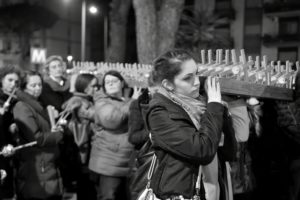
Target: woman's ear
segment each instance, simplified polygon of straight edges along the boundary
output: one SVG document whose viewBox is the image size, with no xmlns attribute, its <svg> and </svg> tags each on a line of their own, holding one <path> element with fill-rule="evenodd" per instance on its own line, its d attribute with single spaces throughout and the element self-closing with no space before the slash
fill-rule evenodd
<svg viewBox="0 0 300 200">
<path fill-rule="evenodd" d="M 174 89 L 174 84 L 169 81 L 170 80 L 164 79 L 162 82 L 162 86 L 168 91 L 173 91 Z"/>
</svg>

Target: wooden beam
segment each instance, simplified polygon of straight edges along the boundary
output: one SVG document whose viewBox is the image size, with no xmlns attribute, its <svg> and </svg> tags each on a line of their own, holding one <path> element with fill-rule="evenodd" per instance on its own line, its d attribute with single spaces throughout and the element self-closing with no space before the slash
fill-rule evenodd
<svg viewBox="0 0 300 200">
<path fill-rule="evenodd" d="M 220 78 L 221 93 L 225 94 L 236 95 L 250 97 L 265 98 L 270 99 L 283 100 L 292 101 L 293 99 L 293 91 L 292 89 L 276 87 L 250 83 L 247 82 L 230 79 Z"/>
</svg>

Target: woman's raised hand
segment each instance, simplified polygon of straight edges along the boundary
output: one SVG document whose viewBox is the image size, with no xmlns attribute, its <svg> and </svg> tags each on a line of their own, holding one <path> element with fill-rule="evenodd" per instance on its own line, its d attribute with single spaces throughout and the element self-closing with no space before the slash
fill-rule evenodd
<svg viewBox="0 0 300 200">
<path fill-rule="evenodd" d="M 134 86 L 133 90 L 134 88 L 133 94 L 131 98 L 134 99 L 139 99 L 137 98 L 141 95 L 142 91 L 141 93 L 142 88 L 137 88 L 139 87 L 135 86 Z"/>
<path fill-rule="evenodd" d="M 218 77 L 214 77 L 208 76 L 206 81 L 207 83 L 207 89 L 208 103 L 211 102 L 216 102 L 221 103 L 221 93 L 219 79 Z"/>
</svg>

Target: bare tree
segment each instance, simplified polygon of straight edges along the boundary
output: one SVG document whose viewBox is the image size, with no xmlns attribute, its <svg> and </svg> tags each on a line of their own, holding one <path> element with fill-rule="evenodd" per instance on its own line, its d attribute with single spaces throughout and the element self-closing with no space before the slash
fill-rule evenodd
<svg viewBox="0 0 300 200">
<path fill-rule="evenodd" d="M 193 52 L 196 57 L 199 53 L 201 49 L 205 49 L 232 48 L 233 44 L 232 39 L 226 34 L 222 32 L 218 31 L 218 27 L 223 26 L 229 23 L 229 19 L 225 17 L 221 17 L 216 13 L 214 13 L 215 6 L 214 1 L 197 0 L 193 6 L 187 6 L 183 11 L 181 19 L 181 23 L 178 30 L 177 34 L 176 47 L 183 48 Z"/>
<path fill-rule="evenodd" d="M 175 38 L 176 34 L 179 24 L 180 16 L 183 9 L 184 4 L 184 0 L 133 0 L 136 18 L 137 47 L 138 53 L 138 58 L 140 63 L 151 63 L 155 57 L 156 57 L 167 50 L 175 46 Z"/>
<path fill-rule="evenodd" d="M 126 28 L 128 19 L 128 15 L 132 0 L 112 0 L 111 4 L 110 5 L 111 7 L 109 17 L 110 29 L 109 33 L 110 41 L 109 48 L 108 46 L 106 61 L 113 62 L 124 62 L 125 58 L 127 29 Z"/>
</svg>

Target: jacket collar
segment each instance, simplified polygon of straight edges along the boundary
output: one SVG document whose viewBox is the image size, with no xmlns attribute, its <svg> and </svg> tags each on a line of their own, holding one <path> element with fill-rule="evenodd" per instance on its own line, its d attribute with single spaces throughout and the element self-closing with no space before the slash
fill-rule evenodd
<svg viewBox="0 0 300 200">
<path fill-rule="evenodd" d="M 147 113 L 148 114 L 151 109 L 157 106 L 162 106 L 166 108 L 170 114 L 175 113 L 180 113 L 181 118 L 187 120 L 194 126 L 194 124 L 191 119 L 187 113 L 183 108 L 172 101 L 163 95 L 158 93 L 155 93 L 153 96 L 153 97 L 149 103 L 146 114 Z M 146 109 L 145 105 L 144 106 Z"/>
<path fill-rule="evenodd" d="M 53 91 L 62 92 L 69 91 L 70 85 L 70 83 L 68 79 L 63 79 L 64 83 L 65 84 L 61 85 L 57 82 L 53 80 L 53 79 L 48 76 L 45 76 L 44 79 L 44 83 L 46 83 L 50 86 Z"/>
<path fill-rule="evenodd" d="M 18 100 L 22 101 L 27 104 L 31 107 L 38 113 L 46 120 L 49 121 L 49 117 L 46 111 L 39 101 L 30 95 L 20 90 L 19 89 L 16 93 Z"/>
<path fill-rule="evenodd" d="M 93 101 L 93 97 L 90 96 L 84 93 L 75 92 L 74 91 L 73 96 L 79 97 L 85 99 L 89 101 Z"/>
</svg>

